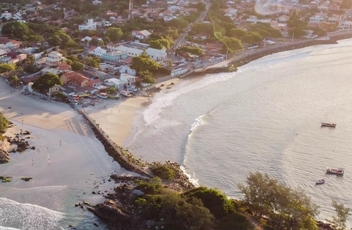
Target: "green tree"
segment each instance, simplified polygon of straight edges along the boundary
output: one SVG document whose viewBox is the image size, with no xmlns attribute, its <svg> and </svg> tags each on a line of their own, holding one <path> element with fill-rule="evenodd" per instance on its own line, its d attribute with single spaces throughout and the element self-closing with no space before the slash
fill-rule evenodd
<svg viewBox="0 0 352 230">
<path fill-rule="evenodd" d="M 135 69 L 138 72 L 148 70 L 151 72 L 157 71 L 161 66 L 160 65 L 160 64 L 148 56 L 148 55 L 144 53 L 140 55 L 140 56 L 132 58 L 131 68 Z"/>
<path fill-rule="evenodd" d="M 73 61 L 71 65 L 73 71 L 79 71 L 83 70 L 84 66 L 84 64 L 78 61 Z"/>
<path fill-rule="evenodd" d="M 50 88 L 56 85 L 61 85 L 63 84 L 61 79 L 60 79 L 58 75 L 49 73 L 47 73 L 42 76 L 33 84 L 32 88 L 37 91 L 41 93 L 47 93 L 49 89 Z"/>
<path fill-rule="evenodd" d="M 26 24 L 21 22 L 15 21 L 14 22 L 10 22 L 5 24 L 2 28 L 2 33 L 11 37 L 15 38 L 22 39 L 24 35 L 28 36 L 30 34 L 30 30 Z"/>
<path fill-rule="evenodd" d="M 12 75 L 9 79 L 11 84 L 15 87 L 18 87 L 19 86 L 21 81 L 20 82 L 20 78 L 16 75 Z"/>
<path fill-rule="evenodd" d="M 247 33 L 247 31 L 243 29 L 239 28 L 233 28 L 232 30 L 231 28 L 228 34 L 230 36 L 237 37 L 235 38 L 240 38 L 244 37 Z"/>
<path fill-rule="evenodd" d="M 107 29 L 106 36 L 109 37 L 111 41 L 115 43 L 118 42 L 121 38 L 123 34 L 122 30 L 119 28 L 115 27 L 111 27 Z"/>
<path fill-rule="evenodd" d="M 220 219 L 224 217 L 229 214 L 234 212 L 234 208 L 233 204 L 227 197 L 227 196 L 218 190 L 214 189 L 210 189 L 205 187 L 199 187 L 194 189 L 193 189 L 184 193 L 185 196 L 190 198 L 194 197 L 200 199 L 203 203 L 205 207 L 209 209 L 209 211 L 213 214 L 216 219 Z"/>
<path fill-rule="evenodd" d="M 115 87 L 113 86 L 112 86 L 108 88 L 107 93 L 111 95 L 116 95 L 117 91 Z"/>
<path fill-rule="evenodd" d="M 8 121 L 3 115 L 0 111 L 0 132 L 5 132 L 7 127 L 8 127 L 9 122 Z"/>
<path fill-rule="evenodd" d="M 349 215 L 350 217 L 350 208 L 344 207 L 344 204 L 338 202 L 334 200 L 332 201 L 332 205 L 334 208 L 336 213 L 336 217 L 334 216 L 333 215 L 332 220 L 328 220 L 330 224 L 334 227 L 335 230 L 346 230 L 346 222 Z"/>
<path fill-rule="evenodd" d="M 270 224 L 273 229 L 303 229 L 318 230 L 314 217 L 318 214 L 317 206 L 313 204 L 309 198 L 300 190 L 294 190 L 280 183 L 275 179 L 270 178 L 267 174 L 256 172 L 255 174 L 251 173 L 247 178 L 245 184 L 239 184 L 239 188 L 244 196 L 244 203 L 248 205 L 256 217 L 260 217 L 264 215 L 269 217 Z"/>
<path fill-rule="evenodd" d="M 155 83 L 155 79 L 153 78 L 153 74 L 148 70 L 143 70 L 145 71 L 141 71 L 140 70 L 139 75 L 142 79 L 143 84 L 144 83 L 148 83 L 152 84 Z"/>
<path fill-rule="evenodd" d="M 16 67 L 15 64 L 0 64 L 0 73 L 3 73 L 8 72 L 14 70 L 15 70 Z"/>
</svg>

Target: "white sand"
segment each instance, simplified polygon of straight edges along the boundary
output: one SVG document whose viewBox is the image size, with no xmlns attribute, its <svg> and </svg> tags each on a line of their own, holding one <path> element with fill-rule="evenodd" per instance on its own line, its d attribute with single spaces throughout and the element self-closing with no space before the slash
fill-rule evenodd
<svg viewBox="0 0 352 230">
<path fill-rule="evenodd" d="M 12 88 L 9 87 L 3 79 L 0 79 L 0 111 L 19 128 L 25 130 L 32 132 L 31 139 L 28 140 L 31 146 L 35 146 L 35 150 L 28 149 L 23 153 L 10 153 L 10 162 L 6 164 L 0 165 L 0 175 L 9 176 L 13 176 L 13 182 L 6 184 L 1 184 L 0 188 L 32 188 L 42 186 L 52 186 L 63 185 L 67 186 L 80 184 L 85 186 L 85 181 L 101 176 L 107 176 L 116 170 L 118 171 L 120 167 L 116 162 L 112 162 L 112 158 L 106 153 L 102 144 L 95 138 L 94 134 L 89 126 L 78 113 L 65 104 L 44 101 L 30 96 L 21 95 L 19 91 L 11 93 Z M 25 196 L 17 196 L 18 202 L 28 202 Z M 29 182 L 25 182 L 19 179 L 24 176 L 34 178 Z M 2 196 L 11 196 L 12 190 L 7 190 L 10 192 L 2 191 Z"/>
</svg>

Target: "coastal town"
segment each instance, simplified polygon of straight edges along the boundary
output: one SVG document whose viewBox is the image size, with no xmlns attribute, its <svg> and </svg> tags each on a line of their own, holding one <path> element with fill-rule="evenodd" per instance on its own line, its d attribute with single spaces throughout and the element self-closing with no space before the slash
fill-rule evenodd
<svg viewBox="0 0 352 230">
<path fill-rule="evenodd" d="M 18 1 L 18 3 L 2 3 L 1 11 L 0 68 L 2 75 L 13 87 L 23 89 L 23 94 L 35 94 L 46 100 L 54 99 L 64 101 L 69 99 L 72 104 L 82 106 L 95 105 L 97 99 L 129 97 L 154 87 L 154 83 L 167 79 L 184 76 L 237 56 L 242 53 L 266 47 L 275 47 L 303 40 L 327 39 L 335 34 L 348 33 L 352 28 L 352 14 L 350 1 L 314 1 L 301 3 L 297 1 L 278 1 L 274 4 L 262 6 L 260 2 L 250 1 L 203 2 L 177 1 L 162 2 L 158 1 L 136 2 L 132 1 L 116 4 L 111 1 L 82 1 L 75 3 L 67 1 L 48 1 Z M 46 81 L 58 77 L 48 85 Z"/>
<path fill-rule="evenodd" d="M 40 215 L 32 216 L 33 211 L 24 212 L 26 215 L 14 218 L 9 212 L 0 220 L 0 226 L 24 229 L 204 229 L 204 230 L 312 229 L 313 230 L 343 230 L 349 211 L 343 204 L 332 203 L 339 218 L 328 223 L 317 218 L 317 207 L 311 203 L 309 197 L 259 172 L 249 174 L 246 181 L 238 187 L 244 199 L 232 199 L 216 188 L 197 187 L 177 162 L 149 162 L 134 155 L 127 144 L 146 126 L 138 119 L 139 108 L 147 107 L 152 101 L 154 92 L 168 93 L 174 88 L 182 86 L 182 78 L 192 82 L 202 79 L 191 76 L 203 76 L 208 73 L 235 72 L 237 68 L 265 55 L 320 44 L 333 44 L 339 39 L 352 38 L 352 0 L 308 1 L 286 0 L 272 2 L 271 1 L 230 0 L 227 1 L 205 0 L 196 2 L 187 0 L 10 0 L 0 2 L 0 179 L 3 187 L 1 187 L 0 204 L 3 204 L 2 196 L 17 202 L 39 205 L 46 209 L 44 211 L 37 207 L 35 213 L 42 213 L 46 221 L 35 221 Z M 63 197 L 68 196 L 70 209 L 84 219 L 69 218 L 63 222 L 56 211 L 61 211 L 66 204 Z M 268 195 L 258 194 L 252 201 L 251 189 L 268 191 Z M 56 205 L 52 198 L 58 196 L 65 205 Z M 265 200 L 270 208 L 260 208 Z M 12 222 L 16 218 L 27 221 Z M 51 217 L 48 210 L 55 210 Z"/>
</svg>

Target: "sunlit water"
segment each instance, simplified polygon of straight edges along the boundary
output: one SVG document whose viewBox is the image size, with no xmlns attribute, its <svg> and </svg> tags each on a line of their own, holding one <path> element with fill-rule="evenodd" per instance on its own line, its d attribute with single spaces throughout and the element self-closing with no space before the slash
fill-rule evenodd
<svg viewBox="0 0 352 230">
<path fill-rule="evenodd" d="M 302 188 L 320 208 L 319 219 L 330 218 L 334 213 L 330 200 L 335 199 L 352 208 L 352 165 L 352 40 L 344 40 L 335 45 L 322 45 L 274 54 L 260 59 L 243 66 L 235 73 L 224 73 L 207 76 L 198 81 L 185 81 L 169 90 L 164 90 L 155 97 L 152 104 L 141 113 L 146 124 L 145 128 L 134 139 L 133 143 L 126 143 L 130 150 L 137 155 L 149 160 L 172 160 L 180 163 L 198 184 L 221 189 L 229 196 L 241 198 L 237 185 L 243 182 L 249 173 L 257 171 L 267 173 L 294 188 Z M 345 175 L 341 177 L 325 174 L 325 167 L 345 167 Z M 322 121 L 337 122 L 336 129 L 319 127 Z M 326 184 L 315 187 L 315 181 L 322 178 L 326 179 Z"/>
</svg>

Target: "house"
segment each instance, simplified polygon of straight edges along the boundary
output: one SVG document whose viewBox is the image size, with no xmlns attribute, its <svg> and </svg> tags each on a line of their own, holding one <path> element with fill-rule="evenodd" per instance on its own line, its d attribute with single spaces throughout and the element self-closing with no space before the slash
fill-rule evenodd
<svg viewBox="0 0 352 230">
<path fill-rule="evenodd" d="M 12 14 L 7 11 L 4 11 L 1 15 L 0 17 L 3 18 L 7 19 L 5 20 L 10 20 L 12 18 Z"/>
<path fill-rule="evenodd" d="M 99 79 L 92 79 L 94 80 L 90 80 L 88 83 L 88 85 L 89 87 L 98 88 L 102 85 L 102 81 Z"/>
<path fill-rule="evenodd" d="M 321 14 L 317 15 L 319 14 L 315 15 L 309 18 L 309 24 L 318 24 L 323 21 L 325 20 L 326 16 Z"/>
<path fill-rule="evenodd" d="M 108 79 L 104 80 L 104 84 L 109 87 L 115 87 L 117 90 L 121 91 L 119 90 L 123 90 L 124 87 L 126 82 L 122 81 L 119 79 L 113 78 Z"/>
<path fill-rule="evenodd" d="M 129 56 L 133 57 L 140 56 L 143 52 L 143 50 L 134 48 L 128 47 L 121 45 L 116 48 L 116 51 L 120 51 L 124 52 Z"/>
<path fill-rule="evenodd" d="M 62 59 L 63 55 L 60 53 L 56 51 L 53 51 L 49 53 L 46 59 L 46 65 L 49 66 L 58 66 Z"/>
<path fill-rule="evenodd" d="M 166 48 L 159 49 L 149 48 L 146 51 L 147 55 L 149 56 L 154 60 L 158 61 L 162 61 L 166 59 L 167 57 L 167 55 Z"/>
<path fill-rule="evenodd" d="M 50 95 L 53 93 L 59 92 L 61 88 L 61 86 L 60 85 L 56 85 L 56 83 L 53 87 L 49 88 L 48 93 Z"/>
<path fill-rule="evenodd" d="M 99 47 L 94 48 L 90 50 L 89 49 L 89 54 L 90 54 L 100 57 L 108 51 L 104 49 L 98 46 Z"/>
<path fill-rule="evenodd" d="M 72 71 L 71 72 L 67 72 L 62 75 L 61 75 L 60 79 L 62 80 L 63 84 L 69 84 L 74 86 L 83 87 L 88 86 L 89 80 L 90 79 L 86 77 L 79 73 Z"/>
<path fill-rule="evenodd" d="M 104 53 L 102 56 L 103 61 L 107 62 L 108 63 L 116 63 L 121 60 L 123 60 L 127 58 L 127 53 L 123 51 L 112 51 L 114 52 Z"/>
<path fill-rule="evenodd" d="M 79 31 L 86 30 L 96 30 L 97 26 L 97 24 L 92 20 L 94 19 L 88 19 L 87 23 L 83 24 L 84 25 L 79 25 Z"/>
<path fill-rule="evenodd" d="M 338 26 L 339 29 L 348 29 L 348 30 L 352 29 L 352 21 L 344 20 L 346 21 L 341 21 Z"/>
<path fill-rule="evenodd" d="M 0 49 L 0 57 L 5 57 L 6 56 L 8 52 L 6 50 L 2 49 Z"/>
<path fill-rule="evenodd" d="M 124 73 L 123 72 L 120 76 L 120 79 L 123 83 L 124 81 L 126 85 L 130 86 L 135 84 L 136 83 L 136 79 L 139 77 L 134 76 Z"/>
<path fill-rule="evenodd" d="M 145 30 L 139 31 L 133 30 L 132 32 L 132 36 L 139 39 L 148 39 L 150 37 L 151 33 L 149 31 Z"/>
</svg>

